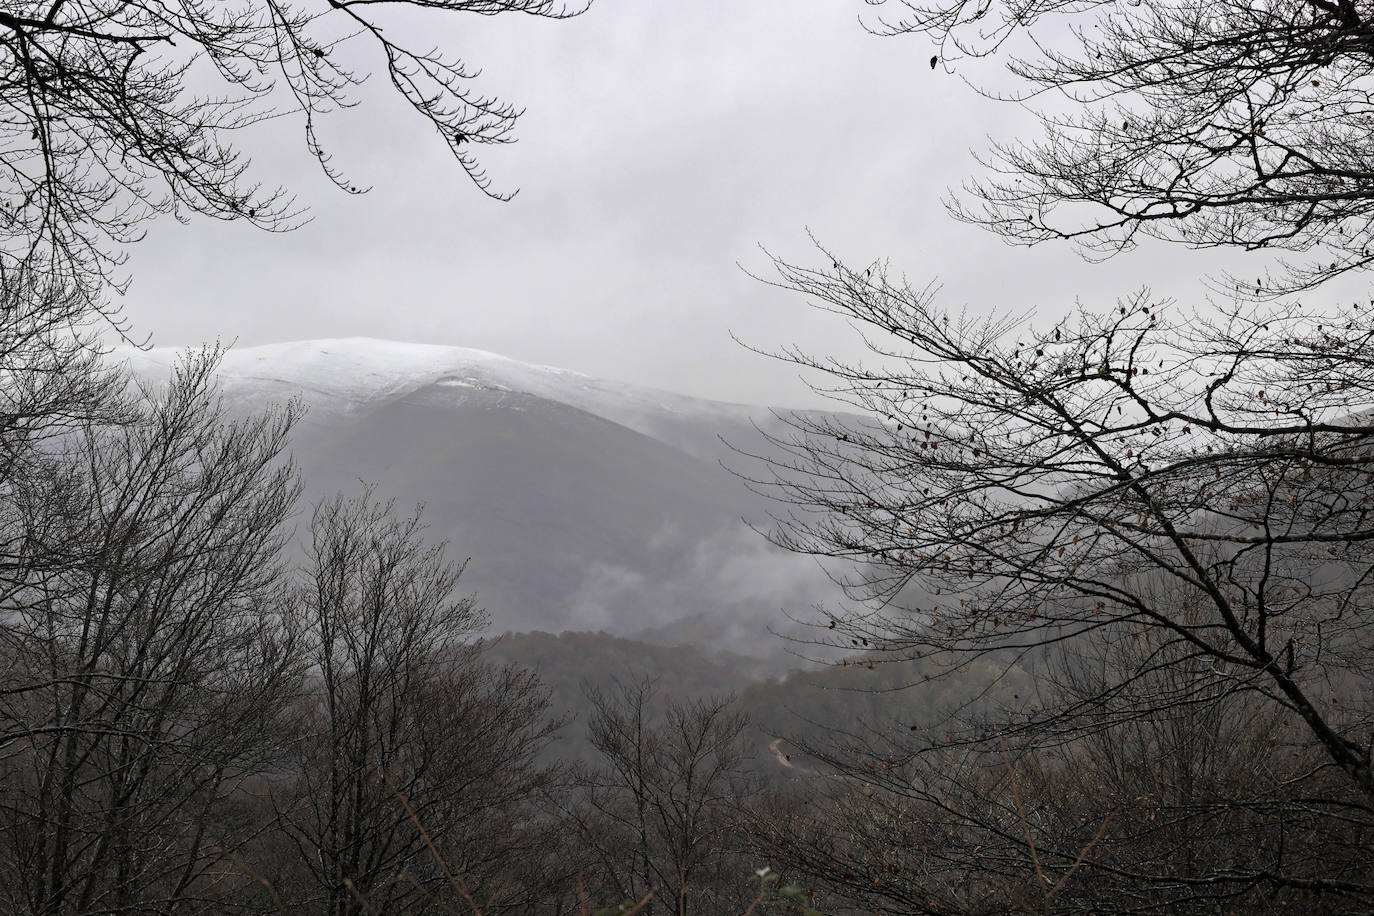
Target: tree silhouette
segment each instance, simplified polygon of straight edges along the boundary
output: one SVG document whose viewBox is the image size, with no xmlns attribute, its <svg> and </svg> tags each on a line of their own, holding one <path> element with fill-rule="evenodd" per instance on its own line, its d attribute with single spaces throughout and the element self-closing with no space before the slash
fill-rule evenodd
<svg viewBox="0 0 1374 916">
<path fill-rule="evenodd" d="M 257 821 L 237 821 L 229 814 L 243 799 L 245 785 L 271 767 L 280 749 L 281 726 L 300 679 L 299 653 L 281 595 L 281 529 L 298 493 L 294 470 L 281 456 L 296 407 L 241 420 L 227 419 L 209 384 L 219 354 L 212 351 L 187 357 L 165 392 L 146 391 L 130 399 L 135 415 L 120 425 L 87 423 L 67 433 L 59 448 L 44 440 L 5 479 L 3 554 L 0 558 L 0 671 L 0 805 L 0 860 L 8 877 L 0 891 L 7 911 L 57 914 L 125 911 L 140 908 L 213 908 L 215 899 L 242 889 L 231 875 L 235 852 L 252 839 Z"/>
<path fill-rule="evenodd" d="M 34 4 L 20 0 L 0 8 L 0 194 L 0 279 L 9 287 L 24 273 L 48 278 L 45 284 L 80 292 L 90 306 L 103 307 L 102 296 L 127 244 L 138 239 L 148 218 L 159 213 L 243 221 L 272 230 L 298 225 L 303 213 L 282 189 L 265 187 L 250 175 L 250 162 L 229 141 L 233 134 L 272 118 L 292 116 L 302 125 L 306 146 L 334 183 L 351 194 L 362 191 L 333 164 L 317 129 L 328 113 L 356 104 L 354 91 L 368 75 L 362 54 L 378 54 L 390 86 L 435 133 L 476 187 L 492 197 L 505 198 L 479 165 L 478 148 L 510 142 L 519 110 L 476 89 L 474 69 L 443 49 L 418 50 L 402 44 L 389 27 L 399 4 L 431 14 L 526 15 L 561 19 L 581 12 L 553 0 L 410 0 L 386 5 L 360 0 L 326 0 L 297 4 L 272 0 L 235 4 L 61 0 Z"/>
<path fill-rule="evenodd" d="M 474 635 L 485 619 L 470 598 L 454 594 L 463 566 L 449 562 L 444 544 L 426 545 L 419 515 L 401 519 L 368 492 L 321 502 L 312 514 L 310 559 L 300 603 L 307 617 L 302 628 L 311 670 L 299 738 L 292 755 L 293 785 L 280 796 L 281 821 L 295 848 L 295 863 L 305 876 L 294 905 L 303 911 L 340 914 L 412 910 L 442 901 L 462 907 L 456 888 L 483 899 L 485 912 L 531 911 L 547 887 L 527 882 L 549 842 L 540 841 L 539 795 L 556 774 L 538 759 L 558 724 L 546 716 L 547 696 L 533 672 L 483 663 Z"/>
<path fill-rule="evenodd" d="M 996 144 L 985 158 L 991 177 L 971 182 L 952 212 L 1022 244 L 1072 238 L 1090 255 L 1103 256 L 1131 248 L 1145 235 L 1205 248 L 1275 249 L 1306 253 L 1271 272 L 1223 281 L 1228 293 L 1264 298 L 1313 287 L 1336 275 L 1369 267 L 1374 234 L 1374 147 L 1370 129 L 1371 79 L 1374 75 L 1369 36 L 1374 7 L 1356 0 L 1188 0 L 1165 4 L 999 0 L 869 0 L 877 8 L 875 32 L 926 35 L 939 46 L 933 62 L 962 73 L 969 58 L 1003 56 L 1015 83 L 985 90 L 989 96 L 1035 105 L 1044 129 L 1042 138 Z"/>
<path fill-rule="evenodd" d="M 812 750 L 852 779 L 929 787 L 956 777 L 963 791 L 919 792 L 927 801 L 980 795 L 977 785 L 1003 737 L 1016 753 L 1073 753 L 1144 721 L 1161 728 L 1188 710 L 1238 709 L 1273 728 L 1254 739 L 1264 753 L 1300 759 L 1311 774 L 1264 782 L 1264 791 L 1311 789 L 1297 804 L 1330 853 L 1217 866 L 1231 880 L 1369 899 L 1367 882 L 1349 882 L 1343 861 L 1366 855 L 1374 800 L 1369 609 L 1374 581 L 1374 338 L 1361 308 L 1321 315 L 1295 304 L 1187 315 L 1140 294 L 1109 314 L 1081 314 L 1049 327 L 1008 320 L 976 321 L 939 309 L 932 293 L 890 278 L 886 270 L 814 269 L 777 261 L 781 284 L 867 327 L 875 358 L 861 366 L 789 352 L 788 358 L 831 377 L 835 394 L 864 415 L 798 414 L 754 485 L 793 505 L 773 533 L 782 547 L 851 564 L 836 575 L 860 607 L 819 625 L 818 642 L 869 649 L 873 658 L 921 659 L 928 678 L 955 677 L 976 663 L 1033 672 L 1038 687 L 991 715 L 953 715 L 945 728 L 891 729 L 869 734 L 839 750 Z M 1070 867 L 1083 836 L 1059 845 L 1061 867 Z M 1078 813 L 1093 823 L 1113 808 L 1089 804 Z M 954 749 L 974 768 L 965 771 L 942 763 Z M 1147 755 L 1152 745 L 1137 733 L 1131 745 Z M 1214 748 L 1172 772 L 1191 772 Z M 1253 775 L 1277 772 L 1256 760 Z M 1272 825 L 1284 807 L 1265 808 Z M 909 768 L 933 767 L 929 780 Z"/>
</svg>

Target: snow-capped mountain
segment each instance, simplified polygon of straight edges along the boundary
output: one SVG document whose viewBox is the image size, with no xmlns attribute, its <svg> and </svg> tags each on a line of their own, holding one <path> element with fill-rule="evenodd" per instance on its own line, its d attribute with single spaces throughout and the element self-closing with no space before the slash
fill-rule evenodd
<svg viewBox="0 0 1374 916">
<path fill-rule="evenodd" d="M 343 338 L 300 341 L 232 349 L 225 355 L 219 371 L 226 401 L 243 408 L 300 395 L 312 409 L 306 423 L 329 424 L 357 416 L 425 388 L 443 389 L 457 402 L 468 392 L 510 393 L 554 400 L 679 447 L 699 457 L 715 460 L 729 450 L 721 448 L 720 438 L 731 432 L 750 431 L 755 423 L 773 425 L 775 418 L 769 409 L 707 400 L 602 379 L 564 369 L 521 362 L 483 350 L 365 338 Z M 163 377 L 184 350 L 166 347 L 118 352 L 138 375 L 155 379 Z"/>
<path fill-rule="evenodd" d="M 599 379 L 561 369 L 526 364 L 480 350 L 355 338 L 298 342 L 231 350 L 221 363 L 220 382 L 224 398 L 233 409 L 251 410 L 292 397 L 302 397 L 310 411 L 293 436 L 293 448 L 312 498 L 370 482 L 404 509 L 422 502 L 432 536 L 449 540 L 456 555 L 473 557 L 463 580 L 492 616 L 492 630 L 604 629 L 617 634 L 648 632 L 755 652 L 779 646 L 764 631 L 785 622 L 780 608 L 802 611 L 829 595 L 828 583 L 810 561 L 774 550 L 741 519 L 763 520 L 764 506 L 719 460 L 741 462 L 721 439 L 746 449 L 759 445 L 758 425 L 776 428 L 781 422 L 769 409 L 714 402 Z M 164 379 L 181 350 L 162 348 L 121 353 L 137 376 Z"/>
</svg>

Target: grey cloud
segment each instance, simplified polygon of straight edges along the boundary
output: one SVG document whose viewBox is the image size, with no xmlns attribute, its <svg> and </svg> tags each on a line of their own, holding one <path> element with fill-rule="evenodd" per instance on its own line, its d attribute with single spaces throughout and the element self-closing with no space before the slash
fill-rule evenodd
<svg viewBox="0 0 1374 916">
<path fill-rule="evenodd" d="M 630 381 L 726 399 L 778 403 L 812 403 L 790 368 L 759 359 L 733 343 L 730 332 L 764 348 L 787 342 L 846 356 L 857 346 L 835 321 L 745 276 L 735 264 L 765 268 L 757 242 L 793 258 L 813 258 L 805 229 L 855 261 L 886 256 L 916 279 L 941 276 L 949 300 L 978 312 L 1038 307 L 1045 316 L 1118 295 L 1148 280 L 1170 293 L 1189 294 L 1205 257 L 1151 248 L 1132 258 L 1089 266 L 1065 248 L 1009 249 L 983 231 L 951 222 L 939 198 L 976 168 L 968 149 L 1031 128 L 1023 113 L 982 100 L 956 77 L 926 66 L 926 49 L 913 39 L 883 40 L 864 33 L 854 19 L 862 5 L 821 0 L 673 3 L 601 0 L 584 17 L 568 22 L 471 18 L 435 30 L 420 17 L 399 25 L 456 48 L 484 69 L 483 86 L 528 106 L 517 146 L 490 151 L 486 161 L 499 183 L 523 190 L 508 206 L 481 199 L 429 135 L 375 84 L 362 106 L 325 127 L 337 163 L 374 191 L 357 199 L 329 188 L 300 148 L 298 126 L 280 123 L 245 136 L 265 180 L 289 183 L 314 207 L 315 222 L 291 234 L 276 237 L 206 221 L 160 224 L 134 253 L 128 309 L 135 326 L 167 345 L 223 338 L 250 344 L 307 337 L 365 335 L 472 346 Z"/>
</svg>

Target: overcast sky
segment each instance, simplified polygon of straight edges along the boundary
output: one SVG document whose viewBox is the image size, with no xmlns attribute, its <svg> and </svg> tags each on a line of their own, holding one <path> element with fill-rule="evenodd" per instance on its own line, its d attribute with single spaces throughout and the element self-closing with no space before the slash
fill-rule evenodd
<svg viewBox="0 0 1374 916">
<path fill-rule="evenodd" d="M 763 348 L 794 343 L 818 352 L 856 353 L 842 325 L 741 272 L 767 268 L 760 245 L 793 259 L 817 261 L 806 229 L 854 263 L 885 257 L 915 281 L 941 278 L 947 303 L 979 313 L 1007 310 L 1060 314 L 1076 301 L 1105 304 L 1147 282 L 1163 294 L 1190 295 L 1203 261 L 1177 248 L 1142 252 L 1094 266 L 1063 246 L 1014 250 L 984 231 L 950 220 L 940 198 L 979 168 L 971 156 L 987 139 L 1034 129 L 1025 111 L 984 101 L 955 75 L 928 66 L 931 49 L 918 38 L 875 38 L 858 25 L 868 6 L 857 0 L 598 0 L 578 20 L 551 22 L 522 17 L 424 17 L 424 35 L 483 68 L 481 87 L 526 107 L 515 146 L 490 150 L 484 161 L 499 187 L 521 191 L 506 205 L 482 198 L 429 131 L 373 81 L 362 105 L 328 126 L 336 163 L 372 193 L 344 196 L 321 179 L 294 126 L 277 123 L 241 140 L 256 156 L 259 180 L 290 186 L 313 211 L 314 222 L 286 236 L 205 221 L 157 223 L 129 261 L 134 283 L 124 303 L 134 326 L 162 345 L 237 339 L 241 346 L 312 337 L 370 336 L 475 347 L 598 375 L 720 399 L 788 404 L 807 402 L 795 371 L 742 350 L 730 334 Z"/>
</svg>

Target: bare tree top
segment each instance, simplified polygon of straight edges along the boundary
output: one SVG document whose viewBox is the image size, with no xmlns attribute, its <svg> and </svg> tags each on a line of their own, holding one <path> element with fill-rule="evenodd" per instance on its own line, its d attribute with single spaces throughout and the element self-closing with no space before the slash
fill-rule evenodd
<svg viewBox="0 0 1374 916">
<path fill-rule="evenodd" d="M 1090 255 L 1104 256 L 1131 248 L 1145 235 L 1203 248 L 1279 249 L 1304 253 L 1265 276 L 1223 279 L 1229 291 L 1262 298 L 1311 288 L 1334 276 L 1370 266 L 1374 207 L 1374 165 L 1371 20 L 1374 4 L 1349 0 L 1173 0 L 1161 3 L 1042 0 L 868 0 L 879 11 L 875 30 L 889 34 L 925 33 L 936 41 L 939 53 L 930 62 L 958 69 L 966 58 L 1001 54 L 1023 88 L 1006 97 L 1029 102 L 1039 111 L 1045 132 L 1039 140 L 995 145 L 985 159 L 992 177 L 969 184 L 952 209 L 959 217 L 987 225 L 1017 244 L 1073 239 Z"/>
<path fill-rule="evenodd" d="M 283 189 L 265 187 L 251 177 L 249 160 L 228 141 L 231 133 L 274 117 L 292 116 L 303 126 L 305 145 L 334 183 L 350 194 L 363 191 L 334 166 L 317 133 L 321 117 L 356 103 L 355 90 L 369 74 L 346 63 L 345 45 L 370 43 L 393 89 L 436 134 L 478 189 L 493 198 L 507 198 L 481 169 L 477 147 L 508 142 L 520 109 L 475 89 L 476 71 L 445 50 L 406 47 L 384 28 L 383 19 L 400 5 L 438 13 L 523 14 L 556 19 L 582 11 L 551 0 L 321 0 L 297 3 L 262 0 L 235 3 L 98 0 L 0 1 L 0 268 L 7 274 L 36 266 L 68 282 L 79 279 L 94 302 L 121 260 L 121 247 L 138 238 L 149 216 L 200 214 L 280 230 L 300 223 L 302 212 Z M 220 85 L 220 95 L 197 94 L 208 76 Z"/>
<path fill-rule="evenodd" d="M 1085 637 L 1142 640 L 1155 650 L 1144 667 L 1200 659 L 1206 676 L 1239 692 L 1256 691 L 1297 716 L 1368 801 L 1374 797 L 1366 730 L 1374 711 L 1339 684 L 1364 683 L 1370 631 L 1362 615 L 1374 575 L 1374 382 L 1369 321 L 1289 305 L 1238 306 L 1219 315 L 1189 314 L 1142 296 L 1044 328 L 1013 321 L 973 321 L 938 307 L 930 289 L 915 289 L 882 270 L 812 269 L 778 261 L 779 283 L 864 326 L 876 359 L 869 365 L 784 354 L 798 364 L 829 374 L 837 396 L 865 411 L 864 420 L 798 415 L 756 485 L 793 505 L 773 539 L 791 550 L 857 563 L 864 571 L 846 582 L 852 597 L 876 600 L 867 613 L 838 615 L 819 631 L 824 642 L 881 649 L 956 666 L 998 651 L 1029 655 Z M 1112 698 L 1138 672 L 1102 681 L 1093 699 L 1064 706 L 1032 704 L 1005 727 L 1071 732 L 1098 727 Z"/>
</svg>

